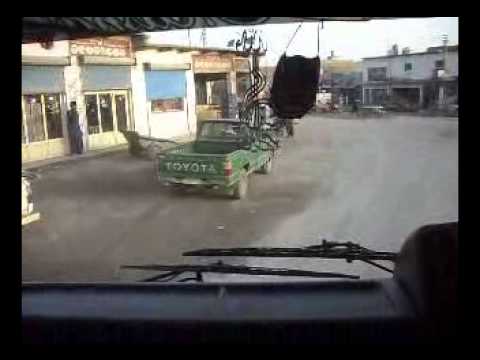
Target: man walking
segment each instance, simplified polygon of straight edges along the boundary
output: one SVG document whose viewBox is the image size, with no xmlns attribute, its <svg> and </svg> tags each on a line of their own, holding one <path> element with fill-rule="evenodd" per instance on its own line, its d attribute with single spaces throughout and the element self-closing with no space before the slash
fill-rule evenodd
<svg viewBox="0 0 480 360">
<path fill-rule="evenodd" d="M 70 142 L 72 153 L 79 154 L 83 153 L 83 135 L 79 123 L 79 118 L 78 113 L 76 107 L 76 101 L 71 101 L 70 104 L 70 109 L 67 113 L 68 125 L 68 130 Z"/>
</svg>

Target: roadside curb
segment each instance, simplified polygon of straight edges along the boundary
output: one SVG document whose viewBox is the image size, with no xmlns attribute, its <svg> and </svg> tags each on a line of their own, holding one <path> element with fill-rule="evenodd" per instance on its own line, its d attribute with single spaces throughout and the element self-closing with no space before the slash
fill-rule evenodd
<svg viewBox="0 0 480 360">
<path fill-rule="evenodd" d="M 123 144 L 125 145 L 121 145 L 105 149 L 95 151 L 91 151 L 80 155 L 72 155 L 61 157 L 43 160 L 36 161 L 22 164 L 22 169 L 29 170 L 33 170 L 37 169 L 46 168 L 53 166 L 74 162 L 96 158 L 109 155 L 117 152 L 128 151 L 128 144 Z"/>
</svg>

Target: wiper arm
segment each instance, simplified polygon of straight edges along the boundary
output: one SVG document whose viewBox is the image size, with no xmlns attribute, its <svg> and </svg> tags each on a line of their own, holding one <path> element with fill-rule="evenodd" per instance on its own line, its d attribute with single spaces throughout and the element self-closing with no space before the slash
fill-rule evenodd
<svg viewBox="0 0 480 360">
<path fill-rule="evenodd" d="M 332 272 L 320 272 L 301 270 L 297 269 L 279 268 L 252 267 L 246 266 L 224 264 L 222 262 L 206 265 L 159 265 L 155 264 L 147 265 L 126 265 L 121 267 L 127 269 L 160 271 L 165 273 L 142 280 L 147 282 L 163 280 L 164 281 L 170 281 L 182 274 L 191 272 L 196 274 L 195 278 L 183 279 L 179 281 L 195 280 L 200 282 L 203 281 L 202 273 L 207 273 L 241 274 L 250 275 L 261 275 L 284 276 L 310 277 L 315 278 L 332 278 L 359 279 L 359 276 Z"/>
<path fill-rule="evenodd" d="M 220 256 L 251 257 L 268 257 L 311 258 L 344 259 L 348 262 L 355 260 L 362 261 L 388 272 L 394 271 L 373 261 L 378 260 L 389 261 L 394 262 L 398 253 L 388 252 L 374 251 L 351 242 L 330 242 L 323 240 L 322 244 L 307 247 L 295 248 L 281 248 L 259 247 L 230 248 L 218 249 L 202 249 L 183 253 L 182 256 Z"/>
</svg>

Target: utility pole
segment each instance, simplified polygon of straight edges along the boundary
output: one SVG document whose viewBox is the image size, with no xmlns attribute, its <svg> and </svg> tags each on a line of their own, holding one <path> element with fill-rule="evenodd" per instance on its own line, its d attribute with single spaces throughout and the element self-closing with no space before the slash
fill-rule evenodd
<svg viewBox="0 0 480 360">
<path fill-rule="evenodd" d="M 448 37 L 445 33 L 444 35 L 442 35 L 443 51 L 443 63 L 444 73 L 446 76 L 447 68 L 447 61 L 448 43 Z"/>
<path fill-rule="evenodd" d="M 202 46 L 205 48 L 206 46 L 206 28 L 202 28 L 201 37 Z"/>
<path fill-rule="evenodd" d="M 442 34 L 443 50 L 443 76 L 447 76 L 447 72 L 446 68 L 447 62 L 447 52 L 448 46 L 447 48 L 448 41 L 448 37 L 445 33 L 443 36 Z M 442 109 L 445 106 L 446 102 L 446 90 L 445 86 L 442 82 L 439 88 L 439 104 Z"/>
</svg>

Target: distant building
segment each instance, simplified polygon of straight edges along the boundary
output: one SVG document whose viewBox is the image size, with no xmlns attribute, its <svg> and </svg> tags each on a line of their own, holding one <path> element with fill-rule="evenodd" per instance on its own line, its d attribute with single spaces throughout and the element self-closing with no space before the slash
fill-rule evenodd
<svg viewBox="0 0 480 360">
<path fill-rule="evenodd" d="M 335 55 L 332 51 L 330 56 L 321 60 L 321 67 L 319 83 L 319 93 L 323 93 L 328 94 L 328 98 L 337 103 L 342 96 L 345 104 L 350 104 L 356 99 L 361 100 L 361 91 L 362 81 L 361 62 L 348 59 L 342 59 Z M 267 85 L 265 93 L 268 97 L 268 91 L 271 87 L 276 66 L 265 66 L 260 69 L 265 76 Z"/>
<path fill-rule="evenodd" d="M 416 110 L 422 108 L 440 107 L 458 103 L 458 45 L 456 46 L 447 46 L 429 47 L 425 52 L 413 53 L 404 48 L 401 54 L 392 50 L 390 55 L 364 58 L 362 65 L 362 80 L 363 84 L 362 95 L 364 104 L 381 105 L 397 105 L 403 109 Z"/>
<path fill-rule="evenodd" d="M 343 101 L 343 104 L 347 105 L 351 104 L 354 100 L 361 99 L 361 88 L 362 82 L 361 63 L 353 60 L 335 57 L 334 53 L 332 52 L 331 56 L 321 62 L 322 72 L 321 70 L 320 87 L 320 91 L 325 91 L 332 94 L 332 99 L 334 103 L 337 103 Z"/>
</svg>

